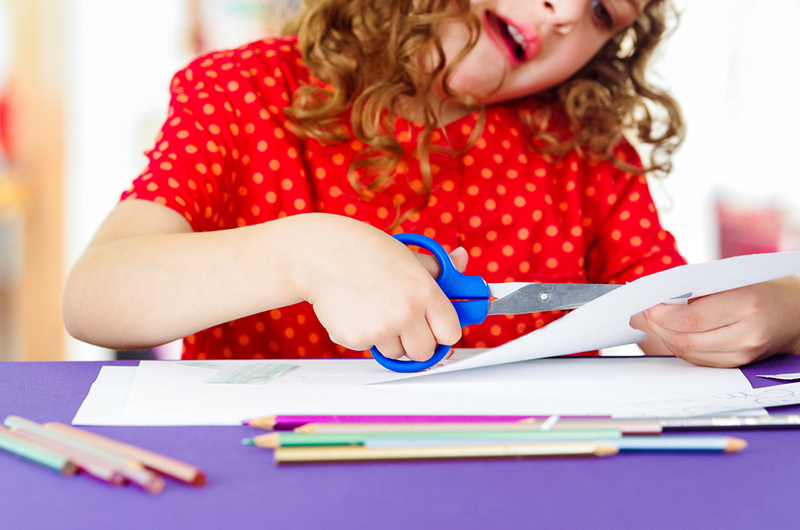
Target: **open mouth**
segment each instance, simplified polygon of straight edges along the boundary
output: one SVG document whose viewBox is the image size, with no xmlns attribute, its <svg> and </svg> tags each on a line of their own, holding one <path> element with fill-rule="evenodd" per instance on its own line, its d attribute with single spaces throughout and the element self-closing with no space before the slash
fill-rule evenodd
<svg viewBox="0 0 800 530">
<path fill-rule="evenodd" d="M 485 15 L 488 25 L 493 29 L 503 45 L 507 48 L 510 55 L 518 62 L 524 62 L 527 58 L 528 42 L 520 30 L 513 25 L 507 22 L 490 11 L 486 11 Z"/>
</svg>

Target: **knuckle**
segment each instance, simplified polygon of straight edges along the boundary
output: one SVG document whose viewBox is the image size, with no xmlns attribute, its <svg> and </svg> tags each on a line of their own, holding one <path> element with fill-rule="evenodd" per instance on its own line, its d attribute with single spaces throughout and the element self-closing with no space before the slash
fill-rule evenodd
<svg viewBox="0 0 800 530">
<path fill-rule="evenodd" d="M 682 351 L 690 351 L 693 349 L 694 343 L 693 339 L 691 337 L 684 334 L 676 334 L 672 339 L 672 343 L 675 348 Z"/>
<path fill-rule="evenodd" d="M 680 317 L 678 321 L 679 328 L 684 331 L 695 331 L 701 328 L 702 322 L 701 318 L 697 315 L 693 314 L 688 314 Z"/>
</svg>

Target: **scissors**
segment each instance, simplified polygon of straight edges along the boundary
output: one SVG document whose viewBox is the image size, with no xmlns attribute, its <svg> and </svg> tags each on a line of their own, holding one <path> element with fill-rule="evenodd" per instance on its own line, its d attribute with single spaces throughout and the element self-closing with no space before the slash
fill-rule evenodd
<svg viewBox="0 0 800 530">
<path fill-rule="evenodd" d="M 571 309 L 579 307 L 621 286 L 617 284 L 573 284 L 512 282 L 488 284 L 479 276 L 465 275 L 456 269 L 445 249 L 439 243 L 428 237 L 420 234 L 405 233 L 393 236 L 405 245 L 415 245 L 430 251 L 439 263 L 441 271 L 436 282 L 451 301 L 457 313 L 461 327 L 482 323 L 488 315 L 508 315 Z M 450 346 L 439 344 L 432 357 L 426 361 L 388 359 L 374 346 L 369 350 L 376 361 L 389 370 L 406 373 L 421 371 L 437 364 L 450 351 Z"/>
</svg>

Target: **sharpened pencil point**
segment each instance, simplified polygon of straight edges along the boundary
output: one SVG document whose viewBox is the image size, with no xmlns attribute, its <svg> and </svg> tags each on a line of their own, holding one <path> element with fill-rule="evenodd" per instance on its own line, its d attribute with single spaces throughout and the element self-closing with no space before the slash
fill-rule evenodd
<svg viewBox="0 0 800 530">
<path fill-rule="evenodd" d="M 747 447 L 747 442 L 742 439 L 731 437 L 726 437 L 727 443 L 728 441 L 725 451 L 730 453 L 734 452 L 738 452 L 742 450 Z"/>
<path fill-rule="evenodd" d="M 255 445 L 253 438 L 246 438 L 242 440 L 242 445 Z"/>
</svg>

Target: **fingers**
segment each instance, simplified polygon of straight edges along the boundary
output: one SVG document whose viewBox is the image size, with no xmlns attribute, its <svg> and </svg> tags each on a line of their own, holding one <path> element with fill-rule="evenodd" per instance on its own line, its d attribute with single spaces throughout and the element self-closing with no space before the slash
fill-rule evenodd
<svg viewBox="0 0 800 530">
<path fill-rule="evenodd" d="M 758 289 L 744 288 L 724 292 L 693 300 L 687 305 L 661 305 L 653 307 L 644 313 L 645 322 L 650 331 L 662 341 L 667 350 L 678 357 L 697 365 L 719 367 L 740 366 L 768 356 L 775 349 L 771 345 L 774 333 L 771 327 L 771 319 L 765 317 L 760 308 L 760 297 Z"/>
<path fill-rule="evenodd" d="M 436 258 L 430 254 L 415 253 L 420 262 L 431 275 L 434 278 L 438 278 L 441 268 Z M 462 247 L 458 247 L 449 254 L 451 260 L 456 269 L 460 272 L 463 272 L 466 268 L 468 260 L 468 252 Z"/>
</svg>

